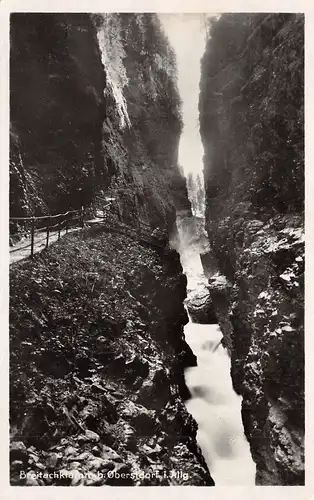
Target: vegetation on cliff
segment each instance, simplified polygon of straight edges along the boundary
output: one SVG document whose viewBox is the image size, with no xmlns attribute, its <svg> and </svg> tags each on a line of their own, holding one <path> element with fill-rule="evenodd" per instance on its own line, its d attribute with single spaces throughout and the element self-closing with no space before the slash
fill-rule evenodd
<svg viewBox="0 0 314 500">
<path fill-rule="evenodd" d="M 154 248 L 138 242 L 136 238 L 123 234 L 109 234 L 99 226 L 65 237 L 47 251 L 35 256 L 34 260 L 15 264 L 10 271 L 10 382 L 11 484 L 30 485 L 78 485 L 166 485 L 171 484 L 194 485 L 213 485 L 212 479 L 196 442 L 197 424 L 188 413 L 183 402 L 186 392 L 183 368 L 195 364 L 195 358 L 184 339 L 183 326 L 188 320 L 183 304 L 186 293 L 186 278 L 182 273 L 179 257 L 175 250 Z"/>
<path fill-rule="evenodd" d="M 204 217 L 205 207 L 205 194 L 204 189 L 203 182 L 199 173 L 195 176 L 190 172 L 187 177 L 187 186 L 190 202 L 191 200 L 191 206 L 194 213 L 200 217 Z"/>
<path fill-rule="evenodd" d="M 210 280 L 211 295 L 224 338 L 232 360 L 232 377 L 235 390 L 243 396 L 242 414 L 245 431 L 250 444 L 253 458 L 257 465 L 256 484 L 281 485 L 304 484 L 304 219 L 303 208 L 304 200 L 304 19 L 302 14 L 224 14 L 210 23 L 210 36 L 202 62 L 201 89 L 199 105 L 201 134 L 205 150 L 204 165 L 206 200 L 206 225 L 217 273 Z"/>
<path fill-rule="evenodd" d="M 16 217 L 57 213 L 70 209 L 98 205 L 107 193 L 117 198 L 117 206 L 122 218 L 129 220 L 141 217 L 153 225 L 172 225 L 175 218 L 174 205 L 187 204 L 185 181 L 177 165 L 177 149 L 181 129 L 180 102 L 176 82 L 176 70 L 174 54 L 162 30 L 157 16 L 152 14 L 115 14 L 99 15 L 77 14 L 16 14 L 11 15 L 10 87 L 11 127 L 10 166 L 10 215 Z"/>
<path fill-rule="evenodd" d="M 168 230 L 168 235 L 175 228 L 176 208 L 190 210 L 185 181 L 177 162 L 178 143 L 182 125 L 174 56 L 156 14 L 11 14 L 11 82 L 10 215 L 16 217 L 60 212 L 81 207 L 100 208 L 111 198 L 112 231 L 103 223 L 64 236 L 61 240 L 30 260 L 13 264 L 10 273 L 10 478 L 13 485 L 177 485 L 214 485 L 196 440 L 197 424 L 185 408 L 184 401 L 189 395 L 184 379 L 183 368 L 197 362 L 184 339 L 183 326 L 188 320 L 183 304 L 186 294 L 186 280 L 176 250 L 143 239 L 127 227 L 142 222 Z M 12 224 L 11 231 L 18 231 L 19 226 Z"/>
</svg>

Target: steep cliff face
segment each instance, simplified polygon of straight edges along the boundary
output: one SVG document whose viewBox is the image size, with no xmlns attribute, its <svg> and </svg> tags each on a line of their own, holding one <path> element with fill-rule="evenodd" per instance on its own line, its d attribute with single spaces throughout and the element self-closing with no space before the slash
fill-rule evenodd
<svg viewBox="0 0 314 500">
<path fill-rule="evenodd" d="M 84 206 L 92 212 L 111 199 L 112 225 L 100 224 L 65 236 L 56 244 L 29 260 L 15 264 L 10 269 L 10 480 L 13 485 L 214 485 L 196 440 L 197 424 L 185 408 L 184 400 L 189 394 L 184 379 L 184 368 L 197 362 L 184 339 L 183 326 L 188 320 L 183 304 L 186 294 L 186 281 L 177 252 L 129 229 L 140 221 L 166 229 L 169 234 L 175 230 L 176 209 L 190 211 L 185 182 L 176 161 L 181 124 L 174 55 L 154 14 L 13 14 L 11 18 L 11 95 L 10 204 L 11 216 L 40 215 Z M 20 230 L 12 224 L 12 233 Z"/>
<path fill-rule="evenodd" d="M 303 327 L 304 268 L 303 195 L 304 180 L 303 167 L 304 156 L 303 99 L 303 16 L 292 14 L 239 14 L 222 16 L 211 24 L 211 33 L 202 62 L 200 108 L 200 128 L 205 151 L 206 225 L 212 251 L 209 280 L 212 298 L 227 347 L 232 359 L 232 377 L 235 390 L 243 396 L 242 414 L 245 432 L 250 444 L 253 458 L 257 465 L 256 484 L 292 485 L 304 483 L 304 350 Z"/>
<path fill-rule="evenodd" d="M 11 132 L 10 165 L 10 216 L 40 215 L 44 213 L 56 213 L 65 209 L 80 206 L 85 198 L 87 203 L 91 200 L 93 185 L 98 176 L 106 167 L 101 157 L 102 125 L 105 115 L 105 98 L 106 76 L 102 67 L 95 29 L 89 16 L 85 15 L 51 14 L 12 14 L 10 26 L 11 43 L 10 58 L 10 110 Z"/>
<path fill-rule="evenodd" d="M 114 14 L 98 15 L 76 14 L 12 14 L 11 19 L 11 137 L 10 160 L 10 215 L 17 217 L 61 212 L 83 206 L 93 208 L 104 206 L 106 195 L 115 198 L 114 209 L 125 222 L 132 223 L 140 219 L 154 227 L 158 225 L 171 229 L 175 221 L 175 208 L 188 207 L 185 180 L 179 170 L 177 159 L 178 142 L 181 130 L 180 103 L 176 83 L 175 58 L 161 27 L 157 16 L 152 14 Z M 11 230 L 17 230 L 13 224 Z"/>
</svg>

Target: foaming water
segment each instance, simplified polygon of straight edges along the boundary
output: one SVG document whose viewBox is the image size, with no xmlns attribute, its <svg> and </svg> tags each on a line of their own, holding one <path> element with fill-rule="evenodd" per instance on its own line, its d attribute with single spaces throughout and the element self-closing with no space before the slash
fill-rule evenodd
<svg viewBox="0 0 314 500">
<path fill-rule="evenodd" d="M 241 397 L 236 394 L 233 389 L 230 374 L 230 359 L 225 349 L 221 346 L 220 341 L 222 337 L 221 331 L 217 325 L 202 325 L 190 323 L 185 327 L 186 340 L 198 358 L 198 366 L 186 369 L 185 373 L 186 383 L 190 390 L 192 397 L 186 404 L 188 410 L 198 423 L 198 430 L 197 439 L 212 476 L 217 486 L 232 485 L 255 485 L 255 465 L 251 457 L 248 443 L 244 435 L 241 417 Z"/>
<path fill-rule="evenodd" d="M 192 395 L 191 399 L 186 402 L 187 409 L 193 416 L 198 424 L 197 439 L 211 474 L 217 486 L 255 485 L 255 474 L 256 468 L 251 456 L 249 446 L 244 434 L 241 413 L 241 404 L 242 398 L 234 392 L 230 372 L 230 359 L 226 351 L 221 344 L 222 333 L 218 325 L 211 325 L 197 324 L 190 321 L 185 327 L 185 337 L 192 350 L 197 357 L 198 366 L 185 369 L 185 375 L 186 383 Z M 188 280 L 187 287 L 188 297 L 203 289 L 208 282 L 204 275 L 198 249 L 188 239 L 183 226 L 179 227 L 180 242 L 179 250 L 183 268 Z"/>
</svg>

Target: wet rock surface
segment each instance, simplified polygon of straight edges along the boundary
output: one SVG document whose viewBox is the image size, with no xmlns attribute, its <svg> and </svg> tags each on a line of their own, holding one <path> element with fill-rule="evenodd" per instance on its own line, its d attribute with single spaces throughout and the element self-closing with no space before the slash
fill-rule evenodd
<svg viewBox="0 0 314 500">
<path fill-rule="evenodd" d="M 162 254 L 153 248 L 145 247 L 130 237 L 104 233 L 94 227 L 77 235 L 69 235 L 45 254 L 37 255 L 32 262 L 17 263 L 11 270 L 11 319 L 10 340 L 11 344 L 10 479 L 12 485 L 66 485 L 70 486 L 137 485 L 214 485 L 196 441 L 197 424 L 185 408 L 183 401 L 186 388 L 183 373 L 184 367 L 196 361 L 184 339 L 183 329 L 186 319 L 183 303 L 186 293 L 186 284 L 178 254 L 167 247 Z M 37 363 L 44 353 L 46 363 Z"/>
<path fill-rule="evenodd" d="M 231 14 L 222 15 L 212 23 L 211 32 L 201 63 L 200 100 L 200 131 L 204 148 L 204 176 L 206 196 L 206 227 L 216 267 L 209 276 L 219 272 L 211 285 L 211 296 L 231 359 L 231 369 L 234 389 L 244 397 L 242 410 L 244 427 L 257 468 L 256 483 L 263 485 L 304 485 L 304 327 L 304 149 L 304 18 L 302 14 L 261 13 Z M 293 67 L 298 78 L 289 78 Z M 270 67 L 281 70 L 268 73 Z M 204 266 L 210 269 L 210 261 Z"/>
<path fill-rule="evenodd" d="M 180 112 L 180 100 L 177 87 L 175 60 L 156 13 L 108 13 L 104 14 L 82 13 L 13 13 L 11 21 L 11 37 L 10 96 L 11 100 L 10 185 L 10 217 L 16 217 L 62 213 L 84 206 L 91 218 L 110 209 L 110 216 L 137 228 L 140 222 L 147 224 L 149 232 L 158 228 L 172 230 L 176 217 L 175 208 L 190 211 L 185 179 L 178 166 L 178 143 L 182 127 Z M 28 234 L 30 227 L 27 221 L 10 221 L 11 243 Z M 139 63 L 145 52 L 147 61 L 145 68 Z M 37 114 L 30 112 L 30 102 L 32 108 L 38 110 Z"/>
<path fill-rule="evenodd" d="M 262 485 L 304 485 L 304 327 L 303 309 L 304 277 L 304 235 L 302 218 L 298 216 L 278 216 L 269 222 L 249 221 L 243 226 L 244 245 L 231 248 L 231 240 L 219 240 L 219 253 L 233 256 L 236 272 L 229 279 L 217 272 L 209 281 L 209 288 L 219 323 L 224 335 L 224 342 L 230 354 L 232 362 L 231 372 L 234 389 L 243 396 L 242 415 L 245 432 L 251 447 L 251 452 L 257 467 L 256 483 Z M 215 233 L 211 233 L 214 244 L 218 242 Z M 221 221 L 220 226 L 227 225 L 227 221 Z"/>
<path fill-rule="evenodd" d="M 190 293 L 188 298 L 185 302 L 192 321 L 192 322 L 196 323 L 205 324 L 216 324 L 217 320 L 215 312 L 211 298 L 207 288 L 202 288 L 204 289 L 197 290 L 194 294 Z"/>
</svg>

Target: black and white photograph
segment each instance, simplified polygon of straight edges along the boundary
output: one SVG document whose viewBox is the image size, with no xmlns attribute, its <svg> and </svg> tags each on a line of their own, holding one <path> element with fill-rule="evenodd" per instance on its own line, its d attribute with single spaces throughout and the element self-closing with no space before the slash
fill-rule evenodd
<svg viewBox="0 0 314 500">
<path fill-rule="evenodd" d="M 221 12 L 214 10 L 194 13 L 110 12 L 102 12 L 11 12 L 9 18 L 9 224 L 9 410 L 8 463 L 10 487 L 81 486 L 182 486 L 215 487 L 305 486 L 305 477 L 304 226 L 305 185 L 304 164 L 304 12 Z"/>
</svg>

